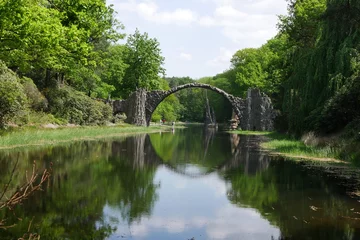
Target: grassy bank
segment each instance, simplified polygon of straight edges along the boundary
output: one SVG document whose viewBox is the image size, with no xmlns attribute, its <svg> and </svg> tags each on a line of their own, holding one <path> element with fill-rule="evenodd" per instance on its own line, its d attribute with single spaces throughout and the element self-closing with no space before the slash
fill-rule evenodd
<svg viewBox="0 0 360 240">
<path fill-rule="evenodd" d="M 272 153 L 288 157 L 295 158 L 310 159 L 324 161 L 340 161 L 339 154 L 340 150 L 336 148 L 328 144 L 328 145 L 317 146 L 307 145 L 302 141 L 287 135 L 274 132 L 267 132 L 245 131 L 231 131 L 234 133 L 245 135 L 259 135 L 264 136 L 263 140 L 260 144 L 262 148 L 268 150 Z"/>
<path fill-rule="evenodd" d="M 89 140 L 103 138 L 114 137 L 122 135 L 128 135 L 136 133 L 145 133 L 163 131 L 167 131 L 172 128 L 169 126 L 159 126 L 141 127 L 125 124 L 113 126 L 98 126 L 76 127 L 64 127 L 56 129 L 30 128 L 29 127 L 4 131 L 0 133 L 0 149 L 23 147 L 29 146 L 52 145 L 52 144 L 83 140 Z"/>
</svg>

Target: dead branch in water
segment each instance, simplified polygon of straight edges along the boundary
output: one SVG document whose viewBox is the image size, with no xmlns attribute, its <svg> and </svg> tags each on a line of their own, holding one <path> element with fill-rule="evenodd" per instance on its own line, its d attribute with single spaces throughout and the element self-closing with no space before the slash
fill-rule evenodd
<svg viewBox="0 0 360 240">
<path fill-rule="evenodd" d="M 11 173 L 8 183 L 4 187 L 3 191 L 0 195 L 0 210 L 7 208 L 7 209 L 12 210 L 18 205 L 20 204 L 35 192 L 37 191 L 41 191 L 43 183 L 48 180 L 51 174 L 52 168 L 51 169 L 52 163 L 49 169 L 44 170 L 41 175 L 37 173 L 36 162 L 34 161 L 32 169 L 31 176 L 28 176 L 28 170 L 25 174 L 26 176 L 26 180 L 24 184 L 15 190 L 14 189 L 8 198 L 7 195 L 10 192 L 9 187 L 14 175 L 19 160 L 18 158 Z M 17 224 L 10 225 L 6 225 L 6 220 L 2 219 L 0 222 L 0 229 L 7 229 L 15 226 Z M 25 239 L 37 239 L 36 235 L 29 234 L 29 236 Z M 31 226 L 31 222 L 29 226 Z"/>
</svg>

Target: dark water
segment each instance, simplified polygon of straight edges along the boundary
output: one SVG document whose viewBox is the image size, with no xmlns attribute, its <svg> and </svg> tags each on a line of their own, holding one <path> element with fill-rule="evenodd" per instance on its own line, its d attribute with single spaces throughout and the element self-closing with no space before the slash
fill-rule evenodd
<svg viewBox="0 0 360 240">
<path fill-rule="evenodd" d="M 18 170 L 12 182 L 12 187 L 16 187 L 23 181 L 25 171 L 30 169 L 34 160 L 39 167 L 49 167 L 53 162 L 53 172 L 50 180 L 44 188 L 13 211 L 0 211 L 0 219 L 7 219 L 7 224 L 18 223 L 15 227 L 5 230 L 0 230 L 0 239 L 17 239 L 26 233 L 31 222 L 30 231 L 41 235 L 41 239 L 179 239 L 328 239 L 360 239 L 360 206 L 359 199 L 350 194 L 358 188 L 357 182 L 351 177 L 329 173 L 329 168 L 316 167 L 268 156 L 257 148 L 258 137 L 240 136 L 196 128 L 191 128 L 172 132 L 96 141 L 74 143 L 62 146 L 55 146 L 30 150 L 16 150 L 0 152 L 0 181 L 1 187 L 7 182 L 16 159 L 19 158 Z"/>
</svg>

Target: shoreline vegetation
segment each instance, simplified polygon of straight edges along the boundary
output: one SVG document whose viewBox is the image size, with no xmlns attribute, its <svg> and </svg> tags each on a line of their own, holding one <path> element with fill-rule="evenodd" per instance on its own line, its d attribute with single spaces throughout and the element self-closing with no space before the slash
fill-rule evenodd
<svg viewBox="0 0 360 240">
<path fill-rule="evenodd" d="M 304 135 L 300 140 L 288 135 L 275 132 L 246 131 L 237 130 L 235 131 L 229 131 L 229 133 L 233 133 L 241 135 L 255 135 L 261 137 L 260 143 L 260 147 L 272 154 L 294 159 L 309 160 L 321 162 L 327 162 L 342 163 L 346 164 L 351 163 L 358 165 L 354 158 L 350 156 L 346 156 L 346 149 L 352 144 L 344 141 L 338 137 L 334 138 L 325 138 L 317 137 L 310 133 L 311 134 Z"/>
<path fill-rule="evenodd" d="M 170 131 L 174 128 L 176 129 L 183 128 L 183 125 L 172 126 L 170 125 L 151 125 L 148 127 L 140 127 L 128 124 L 123 123 L 109 126 L 57 126 L 57 128 L 47 128 L 31 127 L 13 128 L 0 132 L 0 150 L 24 147 L 42 146 L 78 141 L 91 140 L 115 137 L 127 136 L 142 133 L 149 133 L 163 131 Z"/>
<path fill-rule="evenodd" d="M 305 1 L 289 0 L 287 14 L 278 16 L 276 35 L 257 48 L 241 48 L 232 54 L 228 69 L 218 74 L 197 79 L 177 76 L 166 77 L 165 61 L 159 40 L 136 28 L 135 32 L 126 36 L 125 27 L 117 16 L 114 6 L 101 0 L 85 1 L 75 1 L 69 5 L 67 1 L 11 1 L 7 0 L 0 3 L 0 95 L 0 130 L 10 123 L 18 126 L 48 124 L 105 125 L 109 122 L 116 123 L 123 120 L 123 114 L 113 115 L 111 104 L 105 104 L 103 100 L 128 99 L 137 88 L 148 90 L 166 90 L 188 83 L 203 83 L 217 87 L 234 96 L 246 99 L 248 88 L 257 88 L 271 98 L 277 117 L 274 125 L 277 131 L 286 132 L 297 137 L 311 131 L 321 136 L 343 132 L 342 136 L 332 138 L 331 143 L 298 145 L 289 139 L 277 139 L 262 144 L 276 151 L 290 153 L 294 155 L 304 152 L 312 157 L 333 157 L 360 164 L 360 48 L 359 28 L 360 16 L 357 11 L 360 7 L 360 1 L 316 0 Z M 218 123 L 226 121 L 232 117 L 232 106 L 228 101 L 214 92 L 198 89 L 189 89 L 169 96 L 158 106 L 152 116 L 152 121 L 202 121 L 205 103 L 212 107 Z M 24 139 L 33 137 L 19 136 L 19 143 Z M 0 140 L 11 146 L 11 141 L 5 139 Z"/>
</svg>

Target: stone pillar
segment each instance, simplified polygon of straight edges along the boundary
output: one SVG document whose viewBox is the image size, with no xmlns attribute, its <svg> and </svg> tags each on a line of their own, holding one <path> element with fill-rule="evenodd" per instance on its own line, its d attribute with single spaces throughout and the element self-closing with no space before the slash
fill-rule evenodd
<svg viewBox="0 0 360 240">
<path fill-rule="evenodd" d="M 145 109 L 147 94 L 146 90 L 142 89 L 139 89 L 131 95 L 130 96 L 127 100 L 127 117 L 126 122 L 132 124 L 139 126 L 146 126 L 146 116 Z"/>
<path fill-rule="evenodd" d="M 269 131 L 273 130 L 273 122 L 274 118 L 273 109 L 272 105 L 271 100 L 267 95 L 261 93 L 259 89 L 249 89 L 247 93 L 246 104 L 246 108 L 244 112 L 242 127 L 245 130 L 265 131 Z"/>
</svg>

